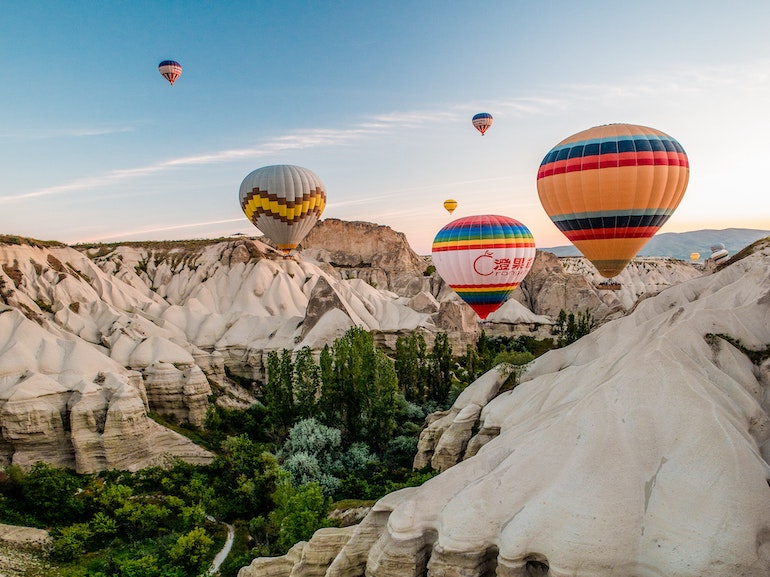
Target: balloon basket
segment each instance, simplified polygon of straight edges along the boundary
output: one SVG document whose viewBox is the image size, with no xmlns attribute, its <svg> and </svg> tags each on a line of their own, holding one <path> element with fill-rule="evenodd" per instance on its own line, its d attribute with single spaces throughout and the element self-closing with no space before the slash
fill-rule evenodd
<svg viewBox="0 0 770 577">
<path fill-rule="evenodd" d="M 604 281 L 597 284 L 596 288 L 600 290 L 612 290 L 614 291 L 621 290 L 622 287 L 620 283 L 616 281 Z"/>
</svg>

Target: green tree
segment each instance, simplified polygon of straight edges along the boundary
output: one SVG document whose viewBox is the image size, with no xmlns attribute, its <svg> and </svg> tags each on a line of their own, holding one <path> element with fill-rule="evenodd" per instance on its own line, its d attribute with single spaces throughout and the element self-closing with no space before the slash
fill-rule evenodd
<svg viewBox="0 0 770 577">
<path fill-rule="evenodd" d="M 563 309 L 561 309 L 554 325 L 554 333 L 557 337 L 557 346 L 562 347 L 568 345 L 589 333 L 593 327 L 594 321 L 588 309 L 584 311 L 580 312 L 576 315 L 572 312 L 568 313 Z"/>
<path fill-rule="evenodd" d="M 368 390 L 364 392 L 364 410 L 362 416 L 362 435 L 360 439 L 381 455 L 396 428 L 398 381 L 393 363 L 382 351 L 377 350 L 374 355 L 373 364 L 373 372 Z"/>
<path fill-rule="evenodd" d="M 427 362 L 426 355 L 427 346 L 423 335 L 418 332 L 397 337 L 395 352 L 395 368 L 398 379 L 399 387 L 408 401 L 413 402 L 424 402 L 426 398 L 426 366 Z"/>
<path fill-rule="evenodd" d="M 277 507 L 270 515 L 270 519 L 278 534 L 277 544 L 281 552 L 285 552 L 297 542 L 310 539 L 315 531 L 324 527 L 332 526 L 336 523 L 328 518 L 328 511 L 332 501 L 324 497 L 321 487 L 316 483 L 309 483 L 295 489 L 290 482 L 286 481 L 278 485 L 274 497 Z"/>
<path fill-rule="evenodd" d="M 51 556 L 55 559 L 61 561 L 71 561 L 80 557 L 86 552 L 89 542 L 93 535 L 92 531 L 88 524 L 84 523 L 78 523 L 63 527 L 53 532 L 53 544 L 51 552 Z"/>
<path fill-rule="evenodd" d="M 232 437 L 228 437 L 222 444 L 220 453 L 211 465 L 211 475 L 215 480 L 217 503 L 217 510 L 209 509 L 210 513 L 223 517 L 235 516 L 248 518 L 268 511 L 272 506 L 271 495 L 274 491 L 279 468 L 276 457 L 265 450 L 261 444 L 253 442 L 245 434 Z M 237 500 L 228 497 L 238 496 Z"/>
<path fill-rule="evenodd" d="M 275 351 L 268 352 L 267 373 L 267 382 L 265 386 L 264 399 L 267 420 L 275 439 L 280 441 L 284 438 L 294 419 L 293 363 L 291 350 L 284 349 L 280 355 Z"/>
<path fill-rule="evenodd" d="M 452 348 L 447 334 L 443 332 L 438 332 L 435 337 L 429 360 L 429 371 L 428 384 L 429 390 L 428 399 L 443 404 L 447 402 L 450 388 L 452 383 L 452 370 L 454 362 L 452 356 Z"/>
<path fill-rule="evenodd" d="M 316 403 L 321 389 L 321 369 L 315 362 L 310 347 L 304 347 L 297 352 L 294 362 L 293 370 L 294 416 L 296 420 L 309 418 L 316 413 Z"/>
<path fill-rule="evenodd" d="M 21 490 L 26 510 L 36 514 L 39 519 L 50 525 L 63 525 L 82 518 L 85 507 L 84 499 L 78 499 L 78 491 L 81 487 L 81 481 L 74 472 L 64 469 L 55 467 L 43 462 L 36 462 L 29 471 L 20 478 Z"/>
<path fill-rule="evenodd" d="M 377 451 L 384 446 L 384 440 L 395 428 L 396 398 L 398 383 L 393 363 L 383 352 L 376 348 L 372 335 L 360 327 L 352 327 L 329 348 L 321 353 L 321 369 L 322 381 L 320 405 L 323 423 L 342 430 L 343 440 L 346 445 L 362 441 Z"/>
<path fill-rule="evenodd" d="M 511 389 L 518 385 L 520 377 L 527 363 L 531 362 L 535 358 L 533 354 L 528 351 L 505 351 L 497 354 L 495 358 L 494 365 L 499 366 L 502 373 L 507 376 L 506 380 L 501 389 Z"/>
<path fill-rule="evenodd" d="M 182 535 L 168 548 L 167 553 L 169 559 L 186 570 L 188 575 L 199 575 L 202 571 L 208 567 L 210 554 L 214 541 L 206 532 L 202 527 L 196 527 L 186 534 Z"/>
</svg>

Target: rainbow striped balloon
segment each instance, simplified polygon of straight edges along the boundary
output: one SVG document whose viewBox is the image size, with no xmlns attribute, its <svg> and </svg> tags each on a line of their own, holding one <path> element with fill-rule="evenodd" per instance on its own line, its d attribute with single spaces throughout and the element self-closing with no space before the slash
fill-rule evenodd
<svg viewBox="0 0 770 577">
<path fill-rule="evenodd" d="M 537 189 L 543 208 L 559 229 L 596 267 L 600 274 L 608 279 L 616 276 L 670 217 L 683 197 L 689 178 L 689 163 L 686 153 L 676 140 L 663 132 L 648 127 L 626 124 L 609 124 L 582 131 L 562 141 L 547 153 L 540 166 L 537 177 Z"/>
<path fill-rule="evenodd" d="M 520 283 L 531 268 L 535 255 L 535 242 L 530 230 L 520 222 L 509 217 L 496 215 L 475 215 L 454 220 L 442 228 L 435 236 L 432 247 L 433 264 L 441 277 L 478 315 L 482 320 L 501 306 L 508 296 Z"/>
</svg>

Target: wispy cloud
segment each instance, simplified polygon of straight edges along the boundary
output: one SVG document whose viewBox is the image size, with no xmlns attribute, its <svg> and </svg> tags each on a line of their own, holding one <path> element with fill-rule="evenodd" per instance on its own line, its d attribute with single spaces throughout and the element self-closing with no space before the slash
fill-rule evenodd
<svg viewBox="0 0 770 577">
<path fill-rule="evenodd" d="M 165 170 L 229 162 L 249 158 L 256 158 L 288 150 L 296 150 L 313 147 L 343 145 L 365 137 L 391 130 L 396 126 L 397 122 L 371 122 L 367 121 L 345 129 L 333 129 L 323 128 L 300 131 L 277 138 L 255 147 L 223 150 L 209 153 L 174 158 L 139 167 L 113 170 L 98 176 L 77 179 L 67 183 L 18 194 L 0 197 L 0 203 L 23 200 L 36 197 L 61 194 L 78 190 L 85 190 L 97 188 L 132 179 L 149 176 Z"/>
</svg>

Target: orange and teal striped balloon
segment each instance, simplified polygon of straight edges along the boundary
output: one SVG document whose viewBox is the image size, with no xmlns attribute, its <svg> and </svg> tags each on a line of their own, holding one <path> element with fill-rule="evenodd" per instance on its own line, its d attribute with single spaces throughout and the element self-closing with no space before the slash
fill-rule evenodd
<svg viewBox="0 0 770 577">
<path fill-rule="evenodd" d="M 619 274 L 636 254 L 671 216 L 684 195 L 689 180 L 689 161 L 684 149 L 674 138 L 658 130 L 647 127 L 627 124 L 609 124 L 582 131 L 560 142 L 546 155 L 540 166 L 537 177 L 537 190 L 543 207 L 553 222 L 596 268 L 603 277 L 611 278 Z"/>
<path fill-rule="evenodd" d="M 482 320 L 502 305 L 509 295 L 520 283 L 531 268 L 535 255 L 535 241 L 529 229 L 517 220 L 505 216 L 493 215 L 475 215 L 454 220 L 442 228 L 435 236 L 432 247 L 432 259 L 438 273 L 463 301 L 470 305 Z"/>
</svg>

